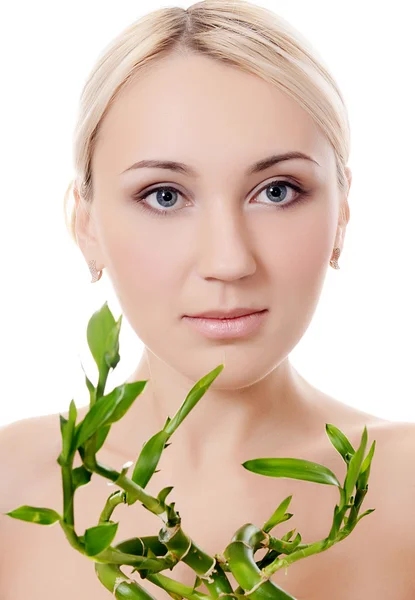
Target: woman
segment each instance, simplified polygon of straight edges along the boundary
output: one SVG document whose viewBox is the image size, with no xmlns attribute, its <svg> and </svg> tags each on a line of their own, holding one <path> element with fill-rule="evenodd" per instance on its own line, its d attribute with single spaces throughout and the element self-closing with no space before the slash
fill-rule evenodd
<svg viewBox="0 0 415 600">
<path fill-rule="evenodd" d="M 305 39 L 278 15 L 247 2 L 205 0 L 187 8 L 163 8 L 146 15 L 121 33 L 100 57 L 83 90 L 74 141 L 75 177 L 68 189 L 75 201 L 69 228 L 97 282 L 106 269 L 129 322 L 146 347 L 142 357 L 128 381 L 150 380 L 126 418 L 115 424 L 101 453 L 101 460 L 115 467 L 138 456 L 143 444 L 173 415 L 194 383 L 221 363 L 226 366 L 199 404 L 181 426 L 148 487 L 153 493 L 170 484 L 185 528 L 203 549 L 212 553 L 222 552 L 239 526 L 249 521 L 260 526 L 287 495 L 294 495 L 290 508 L 295 518 L 277 528 L 278 538 L 295 526 L 306 543 L 324 538 L 330 529 L 338 489 L 292 480 L 260 477 L 241 468 L 241 462 L 261 456 L 298 457 L 322 463 L 342 477 L 344 464 L 327 439 L 325 423 L 337 425 L 357 448 L 365 424 L 377 444 L 364 509 L 375 508 L 344 541 L 325 552 L 295 563 L 285 572 L 278 571 L 271 579 L 297 598 L 307 600 L 413 598 L 415 582 L 410 564 L 411 493 L 407 473 L 412 443 L 413 424 L 390 422 L 347 406 L 313 387 L 292 366 L 288 356 L 307 330 L 315 311 L 329 264 L 337 270 L 349 219 L 348 197 L 352 176 L 349 166 L 349 122 L 343 98 L 332 76 Z M 3 600 L 34 598 L 78 598 L 108 598 L 109 594 L 98 581 L 92 564 L 70 547 L 59 528 L 36 528 L 2 516 L 1 527 L 8 546 L 1 558 Z M 19 422 L 2 431 L 1 446 L 9 451 L 2 469 L 11 486 L 1 502 L 3 511 L 25 504 L 60 507 L 62 501 L 59 465 L 55 461 L 61 447 L 56 415 Z M 77 494 L 76 527 L 79 532 L 94 524 L 109 492 L 105 481 L 94 479 Z M 119 538 L 156 534 L 162 523 L 140 506 L 138 511 L 119 506 Z M 195 575 L 180 563 L 169 576 L 192 586 Z M 167 593 L 135 575 L 137 582 L 156 598 L 165 598 Z M 22 466 L 22 440 L 31 453 L 30 465 Z"/>
</svg>

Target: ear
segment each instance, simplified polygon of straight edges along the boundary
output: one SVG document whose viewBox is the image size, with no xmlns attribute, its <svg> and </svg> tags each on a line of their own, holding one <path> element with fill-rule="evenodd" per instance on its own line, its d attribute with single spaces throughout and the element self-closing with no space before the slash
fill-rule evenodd
<svg viewBox="0 0 415 600">
<path fill-rule="evenodd" d="M 340 203 L 339 218 L 334 247 L 338 247 L 342 251 L 343 249 L 344 241 L 347 225 L 349 221 L 350 217 L 350 209 L 348 199 L 348 197 L 352 181 L 352 172 L 350 168 L 346 165 L 345 171 L 348 184 L 346 188 L 342 193 L 340 199 Z"/>
<path fill-rule="evenodd" d="M 74 185 L 73 191 L 75 203 L 75 232 L 78 245 L 87 263 L 91 260 L 95 260 L 98 271 L 104 268 L 102 261 L 102 255 L 96 233 L 96 226 L 94 221 L 94 217 L 91 205 L 82 198 L 76 185 Z"/>
</svg>

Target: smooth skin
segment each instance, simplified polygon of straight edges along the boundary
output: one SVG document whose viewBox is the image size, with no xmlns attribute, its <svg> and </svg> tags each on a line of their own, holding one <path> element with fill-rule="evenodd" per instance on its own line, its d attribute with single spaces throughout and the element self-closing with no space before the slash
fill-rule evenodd
<svg viewBox="0 0 415 600">
<path fill-rule="evenodd" d="M 78 241 L 86 260 L 96 259 L 97 269 L 105 268 L 118 296 L 123 312 L 145 347 L 144 354 L 128 381 L 152 378 L 143 396 L 150 399 L 137 403 L 110 438 L 113 446 L 127 455 L 137 450 L 133 434 L 138 420 L 146 421 L 150 432 L 162 427 L 167 415 L 172 415 L 196 380 L 223 362 L 226 367 L 210 389 L 207 397 L 180 430 L 186 452 L 195 468 L 209 465 L 213 446 L 230 460 L 238 460 L 241 449 L 257 445 L 259 439 L 272 433 L 280 447 L 289 443 L 295 445 L 325 434 L 321 421 L 322 400 L 316 403 L 315 390 L 293 369 L 288 356 L 307 330 L 317 305 L 334 247 L 343 247 L 347 223 L 339 214 L 349 215 L 348 197 L 337 190 L 334 152 L 309 115 L 297 103 L 261 79 L 199 55 L 166 58 L 125 91 L 111 107 L 102 126 L 93 159 L 94 198 L 91 217 L 76 194 Z M 181 316 L 237 306 L 268 308 L 268 319 L 259 333 L 239 340 L 209 340 L 191 329 Z M 302 151 L 319 163 L 299 159 L 283 162 L 255 175 L 245 176 L 246 169 L 269 154 Z M 171 171 L 153 168 L 122 171 L 142 159 L 176 160 L 191 166 L 199 175 L 193 177 Z M 159 217 L 142 210 L 133 197 L 156 185 L 175 186 L 168 208 L 161 193 L 152 193 L 144 202 L 154 209 L 169 213 Z M 278 207 L 265 186 L 294 177 L 309 194 L 301 204 L 292 202 L 300 195 L 288 186 L 279 187 L 285 209 Z"/>
<path fill-rule="evenodd" d="M 209 552 L 222 552 L 237 528 L 247 521 L 260 526 L 287 495 L 294 494 L 290 510 L 296 517 L 274 533 L 280 536 L 296 526 L 306 543 L 327 536 L 338 494 L 331 486 L 261 477 L 242 469 L 241 462 L 263 456 L 295 457 L 322 462 L 341 478 L 345 467 L 325 434 L 325 423 L 337 425 L 357 448 L 365 424 L 368 428 L 369 442 L 378 441 L 364 510 L 376 506 L 376 511 L 363 519 L 349 538 L 325 553 L 298 562 L 286 574 L 279 572 L 272 579 L 300 600 L 391 599 L 408 600 L 415 595 L 413 533 L 415 496 L 414 423 L 393 423 L 345 405 L 312 386 L 293 368 L 288 357 L 305 333 L 315 312 L 334 247 L 342 249 L 350 213 L 347 198 L 353 176 L 347 168 L 348 189 L 342 194 L 337 186 L 334 150 L 312 119 L 296 102 L 260 78 L 202 56 L 171 55 L 127 87 L 110 108 L 101 127 L 92 163 L 94 196 L 90 213 L 75 190 L 77 239 L 83 255 L 108 273 L 127 319 L 146 349 L 127 381 L 150 380 L 126 418 L 114 424 L 100 458 L 114 469 L 137 457 L 143 444 L 172 417 L 195 382 L 223 362 L 226 367 L 176 433 L 150 488 L 154 492 L 174 484 L 174 500 L 194 540 Z M 104 599 L 110 596 L 96 578 L 92 565 L 70 547 L 59 530 L 18 522 L 0 515 L 0 530 L 7 546 L 0 559 L 0 595 L 4 600 L 53 599 L 58 585 L 60 600 L 73 600 L 82 585 L 84 596 Z M 9 485 L 1 500 L 1 512 L 26 504 L 61 508 L 60 470 L 55 460 L 61 449 L 57 414 L 13 424 L 0 431 L 0 472 Z M 213 341 L 192 330 L 181 316 L 235 305 L 269 309 L 263 328 L 247 338 Z M 111 489 L 102 479 L 94 480 L 80 492 L 75 507 L 77 530 L 93 525 Z M 119 540 L 136 535 L 154 535 L 162 524 L 143 509 L 120 511 Z M 245 173 L 252 164 L 267 156 L 290 151 L 304 152 L 319 164 L 306 160 L 287 160 L 251 176 Z M 191 166 L 198 176 L 157 168 L 125 170 L 142 159 L 175 160 Z M 160 217 L 141 209 L 134 197 L 157 186 L 175 187 L 165 198 L 161 192 L 150 194 L 145 202 L 155 210 L 170 212 Z M 170 575 L 191 586 L 195 580 L 192 574 L 180 568 Z M 303 202 L 293 203 L 299 194 L 285 183 L 294 182 L 308 192 Z M 281 207 L 268 187 L 280 180 Z M 159 599 L 168 597 L 148 582 L 139 582 Z M 23 459 L 31 448 L 30 461 Z M 88 407 L 79 410 L 80 419 Z"/>
</svg>

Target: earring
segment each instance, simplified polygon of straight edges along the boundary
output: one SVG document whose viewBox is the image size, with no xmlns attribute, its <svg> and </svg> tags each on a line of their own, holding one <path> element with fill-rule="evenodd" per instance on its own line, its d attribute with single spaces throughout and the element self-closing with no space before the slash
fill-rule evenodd
<svg viewBox="0 0 415 600">
<path fill-rule="evenodd" d="M 94 260 L 87 262 L 92 276 L 91 283 L 97 282 L 101 277 L 102 275 L 102 269 L 98 271 L 96 268 L 96 261 Z"/>
<path fill-rule="evenodd" d="M 334 256 L 335 257 L 330 260 L 330 265 L 335 269 L 340 269 L 340 267 L 337 261 L 340 255 L 340 248 L 335 248 L 333 252 Z"/>
</svg>

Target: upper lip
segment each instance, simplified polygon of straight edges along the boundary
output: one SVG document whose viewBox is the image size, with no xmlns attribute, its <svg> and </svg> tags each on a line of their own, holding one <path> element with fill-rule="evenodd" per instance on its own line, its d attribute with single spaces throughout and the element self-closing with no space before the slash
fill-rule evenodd
<svg viewBox="0 0 415 600">
<path fill-rule="evenodd" d="M 242 307 L 236 308 L 226 311 L 227 310 L 216 310 L 206 311 L 198 314 L 190 315 L 185 315 L 192 317 L 218 318 L 234 318 L 258 312 L 265 310 L 266 309 L 257 308 Z"/>
</svg>

